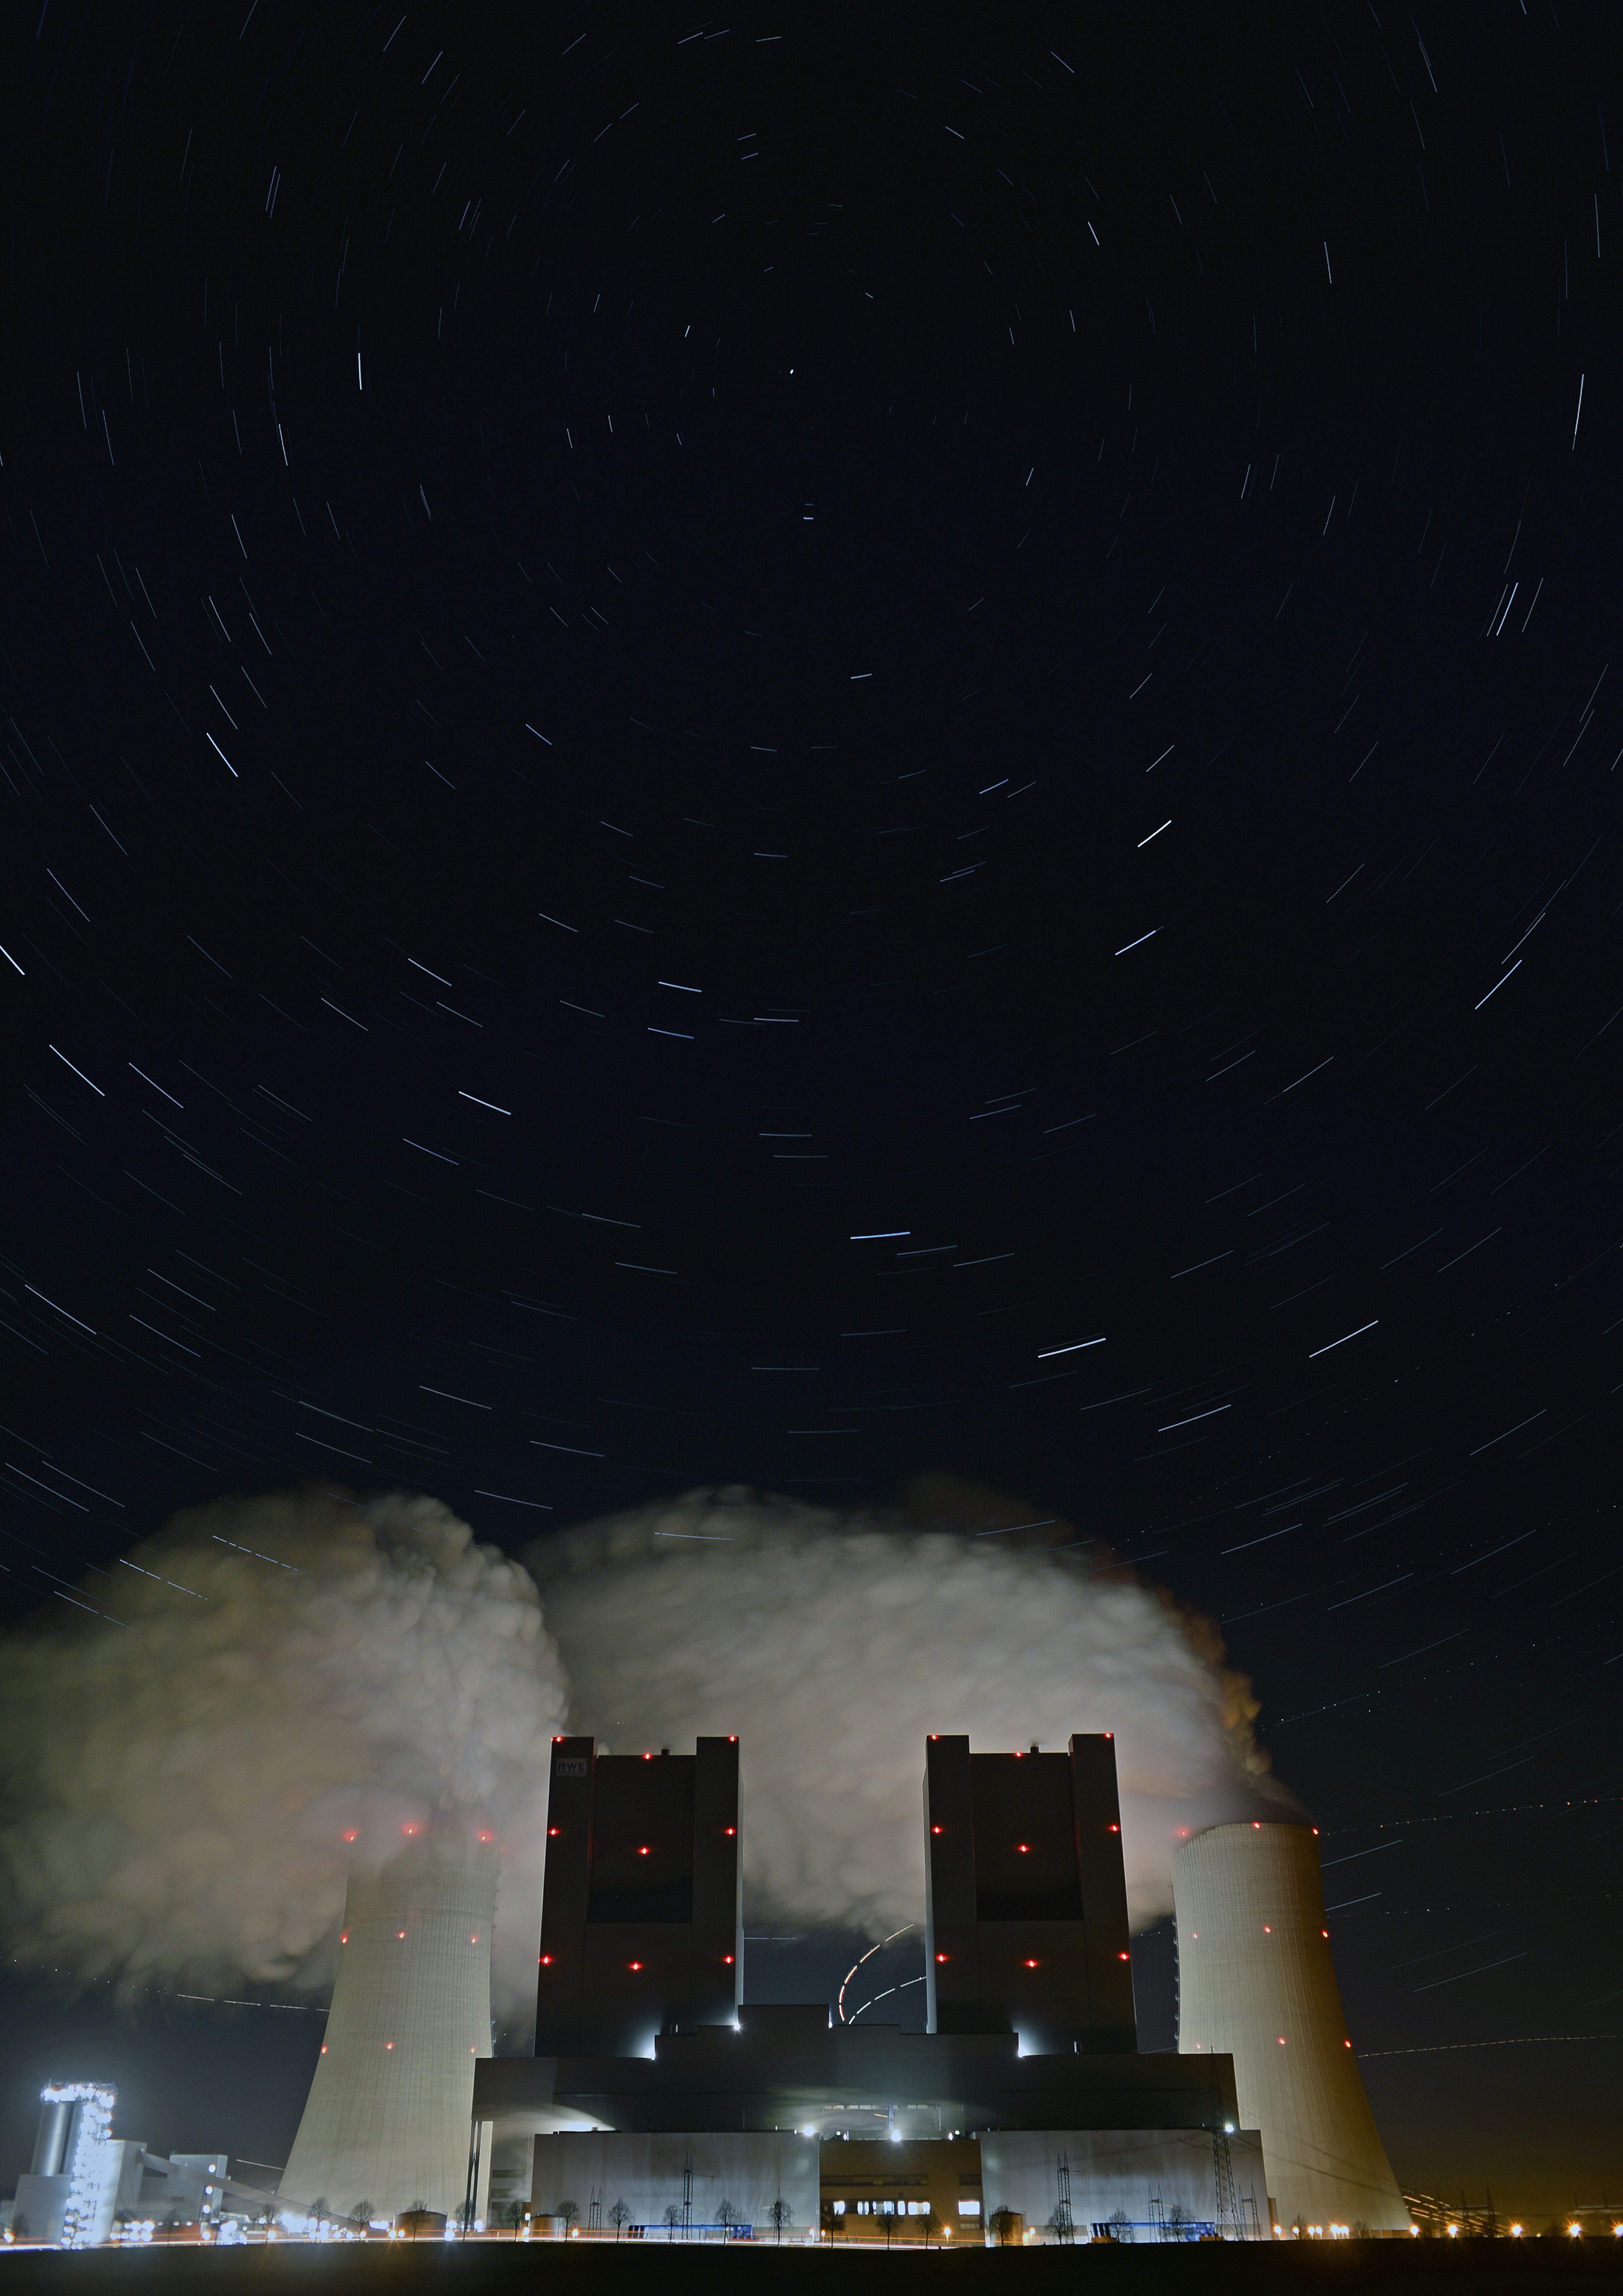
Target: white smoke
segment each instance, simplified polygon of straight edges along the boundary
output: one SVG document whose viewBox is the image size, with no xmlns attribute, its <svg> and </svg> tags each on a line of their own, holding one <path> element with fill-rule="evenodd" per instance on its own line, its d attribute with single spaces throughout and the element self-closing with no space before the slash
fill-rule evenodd
<svg viewBox="0 0 1623 2296">
<path fill-rule="evenodd" d="M 53 1615 L 4 1638 L 0 1656 L 0 1923 L 18 1961 L 86 1980 L 111 1977 L 127 1991 L 174 1980 L 228 1990 L 246 1980 L 316 1989 L 327 1982 L 349 1860 L 381 1861 L 398 1847 L 406 1824 L 489 1821 L 504 1848 L 504 1875 L 495 1946 L 497 2005 L 516 2005 L 531 1993 L 550 1740 L 565 1714 L 561 1671 L 530 1578 L 433 1499 L 396 1494 L 364 1503 L 308 1489 L 185 1513 L 83 1590 L 103 1616 Z"/>
<path fill-rule="evenodd" d="M 757 1911 L 877 1934 L 922 1915 L 922 1770 L 926 1734 L 966 1731 L 980 1750 L 1061 1746 L 1073 1730 L 1116 1734 L 1130 1906 L 1140 1926 L 1170 1907 L 1169 1860 L 1181 1833 L 1291 1802 L 1252 1744 L 1248 1686 L 1224 1670 L 1214 1629 L 1113 1567 L 969 1533 L 964 1507 L 990 1496 L 940 1482 L 929 1512 L 958 1529 L 919 1529 L 897 1515 L 842 1515 L 744 1491 L 696 1492 L 537 1544 L 523 1567 L 474 1537 L 439 1500 L 397 1494 L 361 1502 L 319 1489 L 219 1504 L 185 1514 L 80 1590 L 100 1616 L 65 1607 L 0 1640 L 0 1934 L 17 1962 L 76 1980 L 228 1991 L 246 1981 L 318 1992 L 330 1981 L 348 1865 L 392 1855 L 407 1824 L 490 1824 L 504 1852 L 494 1964 L 498 2013 L 526 2010 L 533 1984 L 551 1736 L 567 1725 L 628 1751 L 734 1732 L 742 1741 L 746 1883 Z"/>
<path fill-rule="evenodd" d="M 690 1745 L 697 1733 L 740 1735 L 746 1887 L 759 1911 L 878 1934 L 923 1915 L 922 1784 L 925 1734 L 966 1732 L 980 1751 L 1062 1747 L 1072 1731 L 1115 1733 L 1131 1919 L 1142 1928 L 1171 1909 L 1170 1858 L 1184 1832 L 1294 1800 L 1268 1776 L 1250 1734 L 1254 1706 L 1242 1682 L 1223 1671 L 1214 1630 L 1129 1578 L 997 1538 L 896 1528 L 736 1489 L 697 1492 L 595 1523 L 528 1551 L 570 1680 L 571 1725 L 627 1751 Z"/>
</svg>

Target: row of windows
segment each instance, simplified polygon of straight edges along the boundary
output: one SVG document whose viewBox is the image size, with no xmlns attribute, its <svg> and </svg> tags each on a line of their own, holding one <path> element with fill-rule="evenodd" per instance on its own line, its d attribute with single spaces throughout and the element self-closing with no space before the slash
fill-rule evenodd
<svg viewBox="0 0 1623 2296">
<path fill-rule="evenodd" d="M 843 2199 L 836 2199 L 830 2203 L 832 2214 L 840 2215 L 847 2213 L 848 2205 L 857 2215 L 891 2215 L 926 2216 L 930 2213 L 930 2202 L 892 2200 L 858 2201 L 849 2204 Z M 979 2217 L 982 2211 L 980 2201 L 959 2199 L 956 2210 L 961 2216 Z"/>
</svg>

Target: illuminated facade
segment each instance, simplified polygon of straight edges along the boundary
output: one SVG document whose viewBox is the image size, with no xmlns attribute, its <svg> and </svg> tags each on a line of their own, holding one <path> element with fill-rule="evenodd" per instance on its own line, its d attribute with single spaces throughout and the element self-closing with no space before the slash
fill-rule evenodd
<svg viewBox="0 0 1623 2296">
<path fill-rule="evenodd" d="M 537 2054 L 567 2056 L 651 2056 L 659 2034 L 693 2033 L 699 2026 L 731 2026 L 736 2020 L 742 1952 L 739 1811 L 739 1750 L 736 1737 L 699 1737 L 693 1756 L 613 1757 L 599 1753 L 592 1737 L 561 1737 L 553 1742 L 537 1997 Z"/>
<path fill-rule="evenodd" d="M 1179 1980 L 1180 2054 L 1232 2053 L 1240 2120 L 1259 2129 L 1280 2226 L 1365 2226 L 1371 2232 L 1407 2232 L 1409 2218 L 1370 2108 L 1346 2028 L 1324 1916 L 1316 1833 L 1307 1825 L 1267 1822 L 1223 1824 L 1199 1834 L 1181 1849 L 1173 1863 Z"/>
<path fill-rule="evenodd" d="M 346 2215 L 365 2202 L 370 2216 L 390 2218 L 417 2204 L 453 2216 L 463 2206 L 475 2063 L 491 2052 L 490 1944 L 499 1873 L 499 1854 L 490 1839 L 447 1830 L 421 1833 L 377 1874 L 352 1871 L 348 1890 L 338 1972 L 322 2052 L 279 2192 L 284 2215 L 307 2216 L 319 2200 Z"/>
</svg>

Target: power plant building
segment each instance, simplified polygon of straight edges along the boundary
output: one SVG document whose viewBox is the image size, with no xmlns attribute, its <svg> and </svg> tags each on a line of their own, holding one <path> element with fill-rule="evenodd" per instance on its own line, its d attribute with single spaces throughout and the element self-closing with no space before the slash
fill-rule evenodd
<svg viewBox="0 0 1623 2296">
<path fill-rule="evenodd" d="M 399 1852 L 376 1872 L 352 1870 L 348 1888 L 337 1975 L 321 2056 L 279 2190 L 285 2214 L 307 2215 L 322 2202 L 334 2212 L 389 2218 L 419 2207 L 451 2216 L 463 2207 L 475 2065 L 491 2052 L 490 1950 L 500 1859 L 492 1837 L 447 1825 L 411 1830 Z"/>
<path fill-rule="evenodd" d="M 940 2034 L 1014 2032 L 1032 2054 L 1133 2052 L 1136 2035 L 1113 1742 L 1108 1734 L 1072 1735 L 1066 1753 L 971 1754 L 967 1736 L 932 1735 L 926 1742 L 925 1799 L 928 2029 Z"/>
<path fill-rule="evenodd" d="M 600 1754 L 591 1737 L 561 1737 L 553 1746 L 537 1992 L 537 2054 L 575 2056 L 647 2055 L 658 2036 L 734 2021 L 742 1972 L 742 1885 L 739 1850 L 739 1750 L 736 1737 L 699 1737 L 694 1755 L 626 1757 Z"/>
<path fill-rule="evenodd" d="M 559 1739 L 553 1751 L 535 2055 L 476 2064 L 468 2202 L 486 2190 L 492 2154 L 529 2150 L 532 2222 L 612 2226 L 644 2238 L 691 2236 L 713 2219 L 780 2239 L 851 2231 L 869 2210 L 857 2161 L 878 2153 L 873 2213 L 943 2210 L 947 2179 L 957 2194 L 948 2236 L 981 2237 L 980 2175 L 956 2158 L 976 2135 L 1029 2133 L 1033 2144 L 994 2158 L 1009 2189 L 1037 2192 L 1049 2155 L 1077 2162 L 1071 2195 L 1043 2218 L 1040 2237 L 1070 2237 L 1143 2172 L 1136 2219 L 1169 2206 L 1190 2222 L 1266 2231 L 1266 2192 L 1255 2132 L 1242 2129 L 1231 2059 L 1220 2053 L 1138 2054 L 1112 1740 L 1077 1735 L 1063 1753 L 973 1754 L 965 1737 L 935 1736 L 925 1746 L 928 2031 L 833 2022 L 826 2005 L 742 2005 L 737 1741 L 700 1740 L 695 1756 L 604 1757 L 589 1738 Z M 891 2189 L 906 2161 L 931 2201 Z"/>
<path fill-rule="evenodd" d="M 1176 1855 L 1173 1870 L 1179 1975 L 1179 2051 L 1187 2057 L 1225 2056 L 1233 2064 L 1241 2119 L 1260 2129 L 1279 2224 L 1407 2233 L 1411 2223 L 1370 2108 L 1345 2023 L 1325 1922 L 1316 1832 L 1307 1825 L 1255 1821 L 1216 1826 L 1195 1836 Z"/>
</svg>

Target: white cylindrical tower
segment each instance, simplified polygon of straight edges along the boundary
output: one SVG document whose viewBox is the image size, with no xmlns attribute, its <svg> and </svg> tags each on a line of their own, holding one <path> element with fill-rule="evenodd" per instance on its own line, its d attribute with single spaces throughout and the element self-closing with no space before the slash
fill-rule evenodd
<svg viewBox="0 0 1623 2296">
<path fill-rule="evenodd" d="M 1198 1835 L 1177 1851 L 1173 1868 L 1179 1979 L 1179 2051 L 1233 2053 L 1242 2124 L 1260 2128 L 1270 2195 L 1281 2227 L 1345 2226 L 1406 2233 L 1410 2221 L 1369 2105 L 1345 2025 L 1324 1916 L 1316 1835 L 1307 1824 L 1246 1822 L 1217 1825 Z"/>
<path fill-rule="evenodd" d="M 287 2213 L 307 2215 L 320 2200 L 334 2213 L 349 2214 L 365 2202 L 372 2216 L 390 2218 L 417 2205 L 454 2217 L 464 2202 L 475 2059 L 491 2054 L 490 1948 L 500 1860 L 490 1833 L 413 1827 L 400 1854 L 376 1873 L 351 1871 L 337 1971 L 323 2052 L 279 2190 Z"/>
</svg>

